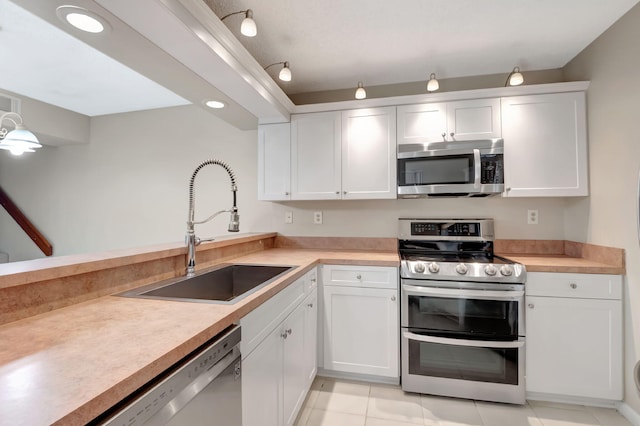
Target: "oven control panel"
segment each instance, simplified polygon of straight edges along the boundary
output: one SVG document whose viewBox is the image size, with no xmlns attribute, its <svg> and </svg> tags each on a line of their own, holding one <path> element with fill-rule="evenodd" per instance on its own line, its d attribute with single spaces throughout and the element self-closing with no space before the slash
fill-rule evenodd
<svg viewBox="0 0 640 426">
<path fill-rule="evenodd" d="M 463 240 L 486 241 L 492 241 L 494 237 L 494 225 L 492 219 L 417 219 L 403 218 L 399 220 L 399 239 L 424 240 Z"/>
</svg>

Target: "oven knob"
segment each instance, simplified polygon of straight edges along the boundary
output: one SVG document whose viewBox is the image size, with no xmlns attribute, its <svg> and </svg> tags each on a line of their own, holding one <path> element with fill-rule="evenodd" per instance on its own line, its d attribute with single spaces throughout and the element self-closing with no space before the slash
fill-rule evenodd
<svg viewBox="0 0 640 426">
<path fill-rule="evenodd" d="M 438 273 L 440 269 L 440 267 L 437 263 L 433 262 L 431 262 L 428 268 L 431 273 Z"/>
<path fill-rule="evenodd" d="M 504 276 L 511 276 L 513 272 L 512 268 L 511 267 L 507 265 L 503 265 L 500 269 L 500 273 Z"/>
<path fill-rule="evenodd" d="M 420 262 L 419 262 L 415 264 L 414 268 L 415 272 L 419 273 L 423 273 L 425 271 L 425 267 L 424 263 Z"/>
<path fill-rule="evenodd" d="M 468 269 L 466 265 L 462 263 L 460 264 L 458 264 L 455 268 L 456 272 L 461 275 L 465 275 L 468 271 Z"/>
<path fill-rule="evenodd" d="M 492 276 L 496 275 L 497 271 L 497 268 L 493 265 L 489 265 L 485 267 L 485 273 L 490 276 Z"/>
</svg>

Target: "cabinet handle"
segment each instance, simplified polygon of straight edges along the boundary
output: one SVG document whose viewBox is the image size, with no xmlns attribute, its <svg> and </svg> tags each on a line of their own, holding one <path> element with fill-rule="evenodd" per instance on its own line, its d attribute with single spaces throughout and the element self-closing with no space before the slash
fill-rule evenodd
<svg viewBox="0 0 640 426">
<path fill-rule="evenodd" d="M 286 332 L 289 336 L 290 335 L 292 334 L 292 329 L 287 329 Z"/>
<path fill-rule="evenodd" d="M 394 302 L 396 301 L 396 296 L 394 295 L 391 296 L 391 301 L 395 301 Z"/>
<path fill-rule="evenodd" d="M 313 308 L 313 303 L 310 303 L 306 305 L 310 308 Z"/>
<path fill-rule="evenodd" d="M 572 289 L 576 289 L 577 288 L 577 284 L 575 283 L 571 283 L 570 286 Z"/>
<path fill-rule="evenodd" d="M 361 278 L 363 277 L 359 274 L 355 277 L 359 280 L 363 279 Z"/>
<path fill-rule="evenodd" d="M 531 310 L 532 309 L 535 307 L 533 303 L 529 303 L 528 306 Z"/>
</svg>

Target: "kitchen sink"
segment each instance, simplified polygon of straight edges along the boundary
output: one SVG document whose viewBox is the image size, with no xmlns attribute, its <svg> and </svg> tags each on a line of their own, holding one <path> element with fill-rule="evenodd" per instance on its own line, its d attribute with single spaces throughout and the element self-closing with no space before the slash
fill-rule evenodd
<svg viewBox="0 0 640 426">
<path fill-rule="evenodd" d="M 241 264 L 225 264 L 192 277 L 180 277 L 141 287 L 117 295 L 119 296 L 155 299 L 230 304 L 235 303 L 270 283 L 293 268 L 294 266 L 257 265 Z"/>
</svg>

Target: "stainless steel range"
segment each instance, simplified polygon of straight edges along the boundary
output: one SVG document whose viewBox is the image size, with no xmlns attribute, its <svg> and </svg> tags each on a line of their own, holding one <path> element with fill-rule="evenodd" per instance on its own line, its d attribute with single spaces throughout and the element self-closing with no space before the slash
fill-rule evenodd
<svg viewBox="0 0 640 426">
<path fill-rule="evenodd" d="M 407 391 L 491 401 L 523 404 L 525 400 L 524 371 L 525 338 L 524 325 L 524 286 L 526 275 L 524 266 L 493 254 L 494 224 L 492 219 L 399 219 L 399 252 L 401 259 L 401 318 L 402 388 Z"/>
</svg>

